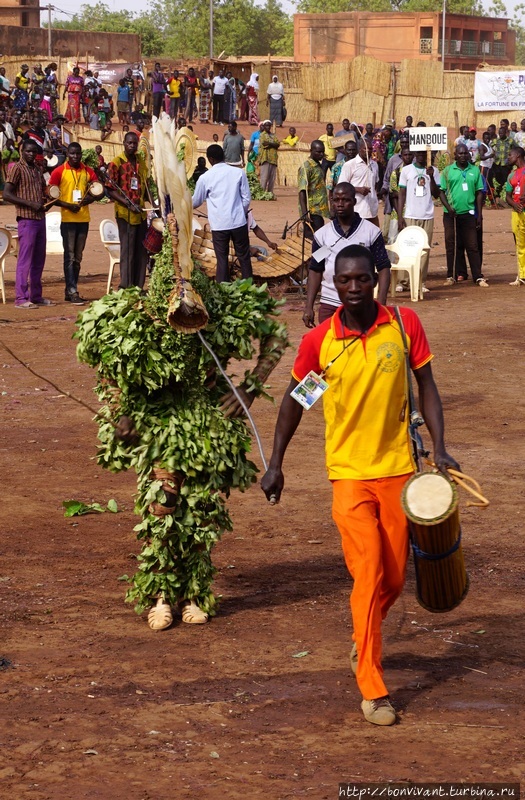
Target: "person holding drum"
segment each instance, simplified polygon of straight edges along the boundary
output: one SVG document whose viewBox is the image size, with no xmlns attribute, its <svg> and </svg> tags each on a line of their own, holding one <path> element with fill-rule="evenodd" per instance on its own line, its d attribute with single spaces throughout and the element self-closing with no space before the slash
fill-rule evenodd
<svg viewBox="0 0 525 800">
<path fill-rule="evenodd" d="M 397 719 L 383 677 L 381 624 L 403 588 L 409 541 L 408 526 L 401 502 L 402 489 L 415 470 L 408 429 L 409 420 L 406 363 L 402 331 L 394 309 L 373 301 L 377 279 L 372 252 L 356 243 L 341 250 L 335 260 L 334 282 L 341 304 L 333 316 L 303 336 L 292 371 L 292 378 L 279 410 L 270 465 L 260 486 L 273 504 L 280 499 L 284 484 L 282 465 L 286 449 L 301 420 L 303 411 L 323 395 L 326 430 L 326 456 L 328 475 L 333 487 L 333 516 L 341 535 L 344 558 L 354 581 L 351 603 L 354 631 L 351 667 L 363 698 L 361 705 L 366 721 L 380 725 L 393 725 Z M 421 410 L 433 441 L 435 463 L 440 471 L 459 466 L 445 450 L 442 406 L 431 368 L 432 355 L 422 326 L 414 310 L 399 308 L 407 341 L 409 361 L 418 385 Z"/>
<path fill-rule="evenodd" d="M 61 233 L 63 242 L 64 256 L 65 301 L 77 305 L 82 305 L 87 301 L 78 293 L 78 282 L 83 254 L 88 234 L 90 218 L 89 205 L 98 197 L 96 190 L 99 185 L 96 173 L 89 167 L 82 163 L 82 149 L 79 143 L 71 142 L 67 150 L 67 159 L 65 163 L 53 170 L 50 177 L 48 191 L 53 194 L 51 187 L 58 187 L 59 197 L 55 204 L 61 208 Z M 90 185 L 96 189 L 92 194 L 89 190 Z"/>
<path fill-rule="evenodd" d="M 110 162 L 106 175 L 107 192 L 115 205 L 115 213 L 120 242 L 120 277 L 119 288 L 127 288 L 137 286 L 142 289 L 145 283 L 148 253 L 143 244 L 147 231 L 147 214 L 143 209 L 148 177 L 147 168 L 143 160 L 136 155 L 139 142 L 136 132 L 128 132 L 124 138 L 124 152 Z"/>
</svg>

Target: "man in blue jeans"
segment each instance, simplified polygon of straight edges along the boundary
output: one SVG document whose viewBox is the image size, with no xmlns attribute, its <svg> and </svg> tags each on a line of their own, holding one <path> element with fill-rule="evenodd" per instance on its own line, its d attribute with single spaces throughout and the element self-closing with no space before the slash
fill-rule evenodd
<svg viewBox="0 0 525 800">
<path fill-rule="evenodd" d="M 78 293 L 78 281 L 83 253 L 88 235 L 90 216 L 88 205 L 96 199 L 88 193 L 89 184 L 98 179 L 95 172 L 81 162 L 82 152 L 81 145 L 73 141 L 68 147 L 68 157 L 64 164 L 56 168 L 51 174 L 49 185 L 59 186 L 60 197 L 56 204 L 61 208 L 61 233 L 63 241 L 64 255 L 65 301 L 80 306 L 86 302 Z"/>
</svg>

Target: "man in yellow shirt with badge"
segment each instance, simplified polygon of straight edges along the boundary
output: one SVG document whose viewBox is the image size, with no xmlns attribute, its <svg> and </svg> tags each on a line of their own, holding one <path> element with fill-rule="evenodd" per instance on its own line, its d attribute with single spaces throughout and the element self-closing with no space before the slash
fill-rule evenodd
<svg viewBox="0 0 525 800">
<path fill-rule="evenodd" d="M 399 319 L 395 309 L 373 301 L 377 276 L 371 251 L 357 243 L 341 250 L 335 258 L 334 285 L 342 302 L 335 314 L 303 337 L 292 370 L 292 378 L 280 408 L 269 467 L 260 484 L 268 499 L 278 502 L 285 483 L 281 465 L 288 445 L 301 420 L 304 408 L 310 408 L 322 394 L 324 406 L 327 472 L 333 488 L 333 516 L 340 533 L 345 561 L 354 581 L 350 602 L 354 629 L 351 667 L 363 698 L 361 705 L 366 721 L 379 725 L 393 725 L 397 718 L 383 679 L 381 625 L 404 586 L 409 539 L 407 521 L 401 503 L 401 491 L 415 469 L 409 438 L 408 379 L 405 351 L 418 386 L 421 411 L 433 441 L 435 465 L 442 471 L 458 465 L 445 449 L 442 405 L 431 368 L 432 355 L 420 320 L 410 308 L 399 308 Z"/>
<path fill-rule="evenodd" d="M 91 168 L 82 163 L 82 149 L 80 144 L 73 142 L 68 146 L 66 162 L 51 173 L 49 185 L 60 187 L 60 197 L 56 204 L 61 208 L 61 231 L 64 253 L 65 301 L 82 306 L 86 301 L 78 294 L 78 281 L 83 253 L 88 235 L 90 216 L 88 205 L 96 200 L 88 191 L 89 185 L 97 180 L 97 176 Z"/>
</svg>

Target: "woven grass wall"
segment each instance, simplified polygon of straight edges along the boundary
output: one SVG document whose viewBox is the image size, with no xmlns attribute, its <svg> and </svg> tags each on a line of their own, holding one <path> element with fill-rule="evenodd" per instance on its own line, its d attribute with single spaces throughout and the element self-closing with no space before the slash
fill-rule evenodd
<svg viewBox="0 0 525 800">
<path fill-rule="evenodd" d="M 351 81 L 351 65 L 348 61 L 339 63 L 319 64 L 311 66 L 303 66 L 301 69 L 301 81 L 305 99 L 318 102 L 342 97 L 347 94 L 350 89 Z"/>
<path fill-rule="evenodd" d="M 386 97 L 390 93 L 391 77 L 391 65 L 382 61 L 379 61 L 369 56 L 356 56 L 351 63 L 350 91 L 354 92 L 364 90 Z"/>
<path fill-rule="evenodd" d="M 384 114 L 388 109 L 387 99 L 381 95 L 363 89 L 359 89 L 335 100 L 327 100 L 320 103 L 320 121 L 333 122 L 336 127 L 346 117 L 352 121 L 363 123 L 372 121 L 374 113 L 378 125 L 384 123 Z"/>
<path fill-rule="evenodd" d="M 436 62 L 426 62 L 406 59 L 401 62 L 400 68 L 396 80 L 398 94 L 414 97 L 414 99 L 424 97 L 440 98 L 443 97 L 443 72 L 440 64 Z"/>
<path fill-rule="evenodd" d="M 294 89 L 285 89 L 285 93 L 287 112 L 287 120 L 306 122 L 318 122 L 318 103 L 305 99 L 304 93 L 300 90 Z"/>
</svg>

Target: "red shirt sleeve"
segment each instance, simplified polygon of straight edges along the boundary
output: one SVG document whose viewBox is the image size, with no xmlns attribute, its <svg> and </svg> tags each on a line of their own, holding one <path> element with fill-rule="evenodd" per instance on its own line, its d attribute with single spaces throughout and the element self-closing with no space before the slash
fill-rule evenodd
<svg viewBox="0 0 525 800">
<path fill-rule="evenodd" d="M 63 164 L 53 170 L 50 176 L 49 183 L 48 185 L 54 185 L 59 186 L 61 181 L 65 165 Z"/>
<path fill-rule="evenodd" d="M 292 375 L 296 380 L 300 381 L 312 370 L 318 374 L 322 371 L 319 361 L 321 346 L 326 334 L 330 327 L 331 323 L 331 318 L 308 333 L 303 336 L 297 354 L 292 370 Z"/>
<path fill-rule="evenodd" d="M 98 178 L 96 174 L 92 168 L 88 166 L 86 166 L 86 170 L 88 174 L 89 182 L 98 181 Z"/>
<path fill-rule="evenodd" d="M 413 370 L 419 369 L 432 360 L 433 356 L 424 330 L 420 320 L 416 313 L 412 309 L 406 308 L 401 308 L 400 310 L 406 334 L 409 340 L 409 352 L 410 364 Z"/>
</svg>

